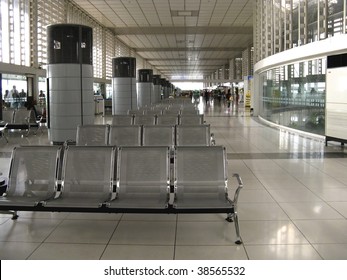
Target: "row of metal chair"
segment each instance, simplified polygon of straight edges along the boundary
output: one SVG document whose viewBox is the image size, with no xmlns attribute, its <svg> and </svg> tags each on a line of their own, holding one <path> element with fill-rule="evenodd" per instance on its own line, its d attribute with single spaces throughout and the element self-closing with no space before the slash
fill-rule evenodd
<svg viewBox="0 0 347 280">
<path fill-rule="evenodd" d="M 138 114 L 120 115 L 116 115 L 112 116 L 112 124 L 119 125 L 154 125 L 159 124 L 172 125 L 187 124 L 191 125 L 193 124 L 198 125 L 204 123 L 204 115 L 182 115 L 174 114 L 162 115 L 158 115 L 154 114 L 148 114 L 144 115 Z"/>
<path fill-rule="evenodd" d="M 7 130 L 14 129 L 23 130 L 27 130 L 27 136 L 30 132 L 31 128 L 39 128 L 39 123 L 36 119 L 35 114 L 33 110 L 21 109 L 6 109 L 8 110 L 3 110 L 2 114 L 3 120 L 3 126 L 7 126 L 6 127 Z"/>
<path fill-rule="evenodd" d="M 239 191 L 242 187 L 242 182 L 238 174 L 234 174 L 238 184 L 232 201 L 228 196 L 226 157 L 225 147 L 220 146 L 176 147 L 174 151 L 174 163 L 170 165 L 170 148 L 165 146 L 157 147 L 74 146 L 23 146 L 14 148 L 12 155 L 9 176 L 8 187 L 4 196 L 0 197 L 0 210 L 11 211 L 15 220 L 18 216 L 16 211 L 56 211 L 79 212 L 137 213 L 227 213 L 229 220 L 234 219 L 237 238 L 237 244 L 241 243 L 237 214 L 237 203 Z"/>
<path fill-rule="evenodd" d="M 177 146 L 209 146 L 215 144 L 214 135 L 210 133 L 210 125 L 207 124 L 203 125 L 142 125 L 81 125 L 77 127 L 76 141 L 76 145 L 83 146 L 96 146 L 100 145 L 123 146 L 168 146 L 172 147 Z"/>
<path fill-rule="evenodd" d="M 177 106 L 168 107 L 156 106 L 158 107 L 148 108 L 141 108 L 132 110 L 128 110 L 127 114 L 132 115 L 130 114 L 141 115 L 146 115 L 150 114 L 155 115 L 153 114 L 160 115 L 168 115 L 172 114 L 181 115 L 198 115 L 199 111 L 194 108 Z"/>
</svg>

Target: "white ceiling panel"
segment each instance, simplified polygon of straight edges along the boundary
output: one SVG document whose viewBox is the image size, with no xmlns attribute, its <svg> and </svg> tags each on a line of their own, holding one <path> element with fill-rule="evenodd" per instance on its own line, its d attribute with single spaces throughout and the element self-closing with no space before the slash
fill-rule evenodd
<svg viewBox="0 0 347 280">
<path fill-rule="evenodd" d="M 182 74 L 190 76 L 208 75 L 214 72 L 223 65 L 228 64 L 230 59 L 241 56 L 242 50 L 251 46 L 253 37 L 253 10 L 254 0 L 73 0 L 77 5 L 97 21 L 112 30 L 117 38 L 142 57 L 151 65 L 160 69 L 164 69 L 168 79 L 173 75 L 177 76 Z"/>
</svg>

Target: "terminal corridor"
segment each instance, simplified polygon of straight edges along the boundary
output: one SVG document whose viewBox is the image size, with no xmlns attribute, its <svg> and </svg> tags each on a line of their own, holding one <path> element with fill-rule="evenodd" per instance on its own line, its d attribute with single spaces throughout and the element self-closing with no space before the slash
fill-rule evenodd
<svg viewBox="0 0 347 280">
<path fill-rule="evenodd" d="M 267 125 L 257 117 L 251 117 L 241 106 L 228 109 L 227 106 L 215 104 L 210 100 L 206 106 L 201 100 L 199 107 L 204 116 L 206 123 L 210 124 L 217 145 L 226 146 L 228 160 L 229 192 L 231 198 L 237 186 L 231 175 L 238 172 L 243 180 L 244 187 L 240 194 L 238 211 L 240 224 L 240 231 L 243 244 L 239 245 L 234 244 L 235 236 L 234 225 L 225 221 L 225 214 L 111 214 L 19 212 L 18 220 L 11 220 L 11 215 L 0 213 L 0 260 L 11 259 L 89 259 L 93 260 L 106 259 L 144 259 L 177 260 L 192 259 L 231 260 L 320 259 L 347 259 L 347 161 L 345 149 L 338 143 L 330 142 L 327 148 L 323 139 L 300 135 Z M 19 131 L 8 132 L 8 144 L 4 138 L 0 138 L 0 171 L 5 178 L 8 173 L 12 148 L 18 145 L 49 145 L 46 128 L 41 132 L 24 137 Z M 94 123 L 101 124 L 109 123 L 112 117 L 109 112 L 105 117 L 97 116 Z"/>
</svg>

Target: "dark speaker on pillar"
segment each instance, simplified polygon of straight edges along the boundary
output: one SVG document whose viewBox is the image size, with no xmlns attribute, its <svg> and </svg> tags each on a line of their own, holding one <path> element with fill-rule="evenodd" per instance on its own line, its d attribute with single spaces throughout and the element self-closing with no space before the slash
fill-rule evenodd
<svg viewBox="0 0 347 280">
<path fill-rule="evenodd" d="M 136 58 L 132 57 L 118 57 L 112 59 L 113 74 L 112 83 L 113 90 L 112 103 L 112 115 L 116 115 L 125 114 L 130 110 L 137 109 L 138 105 L 137 104 L 136 81 Z"/>
<path fill-rule="evenodd" d="M 48 56 L 47 75 L 47 111 L 49 134 L 50 141 L 54 143 L 62 143 L 68 140 L 75 141 L 77 128 L 78 125 L 90 124 L 94 123 L 94 109 L 95 111 L 93 92 L 93 77 L 92 54 L 93 31 L 91 27 L 73 24 L 55 24 L 47 27 L 47 34 L 48 38 L 47 47 Z"/>
<path fill-rule="evenodd" d="M 153 103 L 154 103 L 154 98 L 153 93 L 154 95 L 153 82 L 153 70 L 151 69 L 139 69 L 138 71 L 137 92 L 138 108 L 149 106 Z"/>
</svg>

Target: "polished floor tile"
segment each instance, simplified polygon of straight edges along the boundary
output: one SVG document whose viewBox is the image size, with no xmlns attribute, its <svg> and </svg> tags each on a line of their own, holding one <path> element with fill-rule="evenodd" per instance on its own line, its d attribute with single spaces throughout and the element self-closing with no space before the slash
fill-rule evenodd
<svg viewBox="0 0 347 280">
<path fill-rule="evenodd" d="M 157 245 L 108 245 L 106 249 L 101 258 L 103 260 L 140 260 L 138 259 L 145 260 L 172 260 L 174 256 L 174 245 L 169 246 Z"/>
<path fill-rule="evenodd" d="M 68 216 L 67 214 L 66 219 L 73 220 L 100 220 L 117 221 L 121 219 L 122 215 L 123 214 L 105 213 L 68 213 Z"/>
<path fill-rule="evenodd" d="M 28 212 L 20 211 L 18 220 L 11 220 L 11 216 L 0 212 L 0 259 L 48 259 L 161 260 L 268 260 L 299 260 L 334 259 L 347 260 L 347 161 L 346 154 L 347 148 L 331 143 L 326 147 L 323 141 L 288 132 L 264 125 L 258 118 L 247 115 L 242 108 L 231 112 L 219 107 L 210 107 L 204 112 L 206 123 L 210 124 L 217 143 L 226 147 L 229 197 L 233 198 L 237 183 L 232 176 L 234 172 L 240 174 L 244 185 L 239 198 L 238 213 L 243 244 L 235 245 L 236 235 L 234 224 L 225 221 L 226 214 L 181 214 L 177 215 L 147 214 L 113 214 Z M 0 176 L 4 177 L 8 175 L 12 149 L 19 145 L 48 145 L 47 130 L 40 134 L 22 138 L 20 133 L 9 133 L 9 143 L 0 140 Z M 112 116 L 96 116 L 95 123 L 110 124 Z"/>
<path fill-rule="evenodd" d="M 323 259 L 328 260 L 347 260 L 347 244 L 313 244 L 313 246 L 322 257 Z"/>
<path fill-rule="evenodd" d="M 279 203 L 280 206 L 289 217 L 293 220 L 304 219 L 302 220 L 315 219 L 343 219 L 345 218 L 334 209 L 325 202 L 318 201 L 316 202 L 299 202 Z"/>
<path fill-rule="evenodd" d="M 18 219 L 58 219 L 62 220 L 66 218 L 69 214 L 70 213 L 56 212 L 42 212 L 24 211 L 20 211 L 17 213 L 19 217 Z"/>
<path fill-rule="evenodd" d="M 92 260 L 99 259 L 101 255 L 105 248 L 105 245 L 101 244 L 81 244 L 53 243 L 45 242 L 33 252 L 28 259 L 33 260 L 81 260 L 79 259 L 88 260 Z"/>
<path fill-rule="evenodd" d="M 342 215 L 346 218 L 347 218 L 347 202 L 328 202 L 329 205 L 335 209 Z"/>
<path fill-rule="evenodd" d="M 340 189 L 328 189 L 320 190 L 316 191 L 317 195 L 323 199 L 323 200 L 331 202 L 347 202 L 347 188 L 344 188 Z"/>
<path fill-rule="evenodd" d="M 0 259 L 3 260 L 20 260 L 27 259 L 36 248 L 40 246 L 41 243 L 25 242 L 10 241 L 2 242 L 0 240 Z"/>
<path fill-rule="evenodd" d="M 304 202 L 321 201 L 321 199 L 310 190 L 308 189 L 303 189 L 299 188 L 299 189 L 294 188 L 292 189 L 272 189 L 268 190 L 268 191 L 273 198 L 278 202 Z"/>
<path fill-rule="evenodd" d="M 123 214 L 122 218 L 122 221 L 160 221 L 165 222 L 169 221 L 172 222 L 176 221 L 177 217 L 177 215 L 159 214 L 137 214 L 129 213 L 127 214 Z"/>
<path fill-rule="evenodd" d="M 214 222 L 219 221 L 224 222 L 227 216 L 227 214 L 223 213 L 215 213 L 213 214 L 179 214 L 178 217 L 178 221 L 181 222 L 192 222 L 207 221 Z"/>
<path fill-rule="evenodd" d="M 234 224 L 226 221 L 219 222 L 179 222 L 177 226 L 177 231 L 176 244 L 179 245 L 233 245 L 236 240 L 236 236 L 234 226 Z"/>
<path fill-rule="evenodd" d="M 117 225 L 117 222 L 110 221 L 88 220 L 64 220 L 49 236 L 46 240 L 46 242 L 65 243 L 89 243 L 102 244 L 107 243 L 114 231 Z"/>
<path fill-rule="evenodd" d="M 254 260 L 322 260 L 321 256 L 317 252 L 312 245 L 303 244 L 305 245 L 245 245 L 246 249 L 248 256 L 249 254 L 249 259 Z"/>
<path fill-rule="evenodd" d="M 19 219 L 15 221 L 11 220 L 11 219 L 0 225 L 0 241 L 6 241 L 29 242 L 43 242 L 55 229 L 62 220 L 50 219 Z"/>
<path fill-rule="evenodd" d="M 275 201 L 268 191 L 264 189 L 264 190 L 252 190 L 247 189 L 247 186 L 244 186 L 241 193 L 240 192 L 239 201 L 241 203 L 266 203 L 275 202 Z"/>
<path fill-rule="evenodd" d="M 110 244 L 119 244 L 123 245 L 127 244 L 132 245 L 174 245 L 176 228 L 176 222 L 138 221 L 121 221 L 117 227 L 110 241 Z"/>
<path fill-rule="evenodd" d="M 288 190 L 297 189 L 306 189 L 307 187 L 301 183 L 301 182 L 294 178 L 285 179 L 281 178 L 277 179 L 267 178 L 264 178 L 260 179 L 260 181 L 264 186 L 267 190 L 276 189 L 280 189 L 285 190 L 290 189 Z"/>
<path fill-rule="evenodd" d="M 342 189 L 347 187 L 344 183 L 344 182 L 339 181 L 331 176 L 327 174 L 322 173 L 317 176 L 312 177 L 310 176 L 299 178 L 298 179 L 300 182 L 310 189 L 315 190 L 336 189 Z"/>
<path fill-rule="evenodd" d="M 347 220 L 295 220 L 294 223 L 304 235 L 310 243 L 332 243 L 347 244 Z"/>
<path fill-rule="evenodd" d="M 240 218 L 244 221 L 249 220 L 257 221 L 266 220 L 289 220 L 289 219 L 288 215 L 284 212 L 278 204 L 274 202 L 270 202 L 272 203 L 240 203 L 238 207 L 238 214 Z"/>
<path fill-rule="evenodd" d="M 285 245 L 294 244 L 306 244 L 309 242 L 305 237 L 294 224 L 290 221 L 240 221 L 240 229 L 242 233 L 242 239 L 245 245 L 251 245 L 279 244 Z"/>
<path fill-rule="evenodd" d="M 248 259 L 247 255 L 243 247 L 244 246 L 230 246 L 226 245 L 222 246 L 213 246 L 176 246 L 175 259 L 180 260 L 244 260 Z"/>
</svg>

